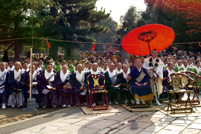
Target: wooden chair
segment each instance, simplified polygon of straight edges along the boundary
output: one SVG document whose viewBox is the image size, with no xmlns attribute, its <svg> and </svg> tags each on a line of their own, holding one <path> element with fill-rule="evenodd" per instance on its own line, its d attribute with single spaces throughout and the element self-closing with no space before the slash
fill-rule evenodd
<svg viewBox="0 0 201 134">
<path fill-rule="evenodd" d="M 193 92 L 193 90 L 189 90 L 189 85 L 190 83 L 194 83 L 194 79 L 193 79 L 186 74 L 184 73 L 173 73 L 169 75 L 169 79 L 167 87 L 167 92 L 169 101 L 167 111 L 171 111 L 172 114 L 175 114 L 176 111 L 183 111 L 187 112 L 189 109 L 192 114 L 193 110 L 192 105 L 190 97 L 191 92 Z M 176 101 L 174 102 L 172 102 L 172 100 L 175 94 L 178 94 L 178 97 Z M 182 95 L 184 94 L 187 93 L 187 98 L 186 100 L 182 100 Z"/>
<path fill-rule="evenodd" d="M 88 74 L 87 80 L 89 95 L 89 102 L 90 100 L 89 108 L 90 106 L 91 110 L 95 111 L 96 110 L 107 110 L 109 106 L 108 104 L 108 100 L 107 95 L 108 91 L 106 90 L 105 83 L 105 76 L 101 74 L 90 74 L 89 76 Z M 101 105 L 93 106 L 92 107 L 93 98 L 93 94 L 95 93 L 102 93 L 104 94 L 104 98 L 102 103 Z M 104 80 L 102 87 L 100 84 L 99 86 L 99 79 L 101 76 Z M 90 85 L 89 78 L 92 78 L 93 80 L 93 87 L 91 90 Z"/>
<path fill-rule="evenodd" d="M 183 73 L 187 74 L 188 75 L 193 79 L 194 79 L 194 83 L 193 81 L 188 87 L 193 89 L 194 90 L 194 94 L 191 103 L 192 101 L 192 105 L 199 105 L 200 103 L 198 92 L 200 87 L 201 87 L 201 81 L 200 83 L 201 79 L 201 76 L 200 76 L 193 72 L 189 71 L 184 71 Z"/>
</svg>

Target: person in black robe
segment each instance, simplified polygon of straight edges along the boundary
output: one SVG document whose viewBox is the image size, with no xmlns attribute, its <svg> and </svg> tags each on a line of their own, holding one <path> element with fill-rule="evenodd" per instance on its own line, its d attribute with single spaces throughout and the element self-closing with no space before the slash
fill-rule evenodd
<svg viewBox="0 0 201 134">
<path fill-rule="evenodd" d="M 70 77 L 70 83 L 73 89 L 73 104 L 80 105 L 80 104 L 87 105 L 88 101 L 88 92 L 87 88 L 86 77 L 85 72 L 83 72 L 83 68 L 82 64 L 77 64 L 75 73 L 73 73 Z"/>
<path fill-rule="evenodd" d="M 24 93 L 25 77 L 26 77 L 24 73 L 20 68 L 21 67 L 21 63 L 20 62 L 16 62 L 15 64 L 15 68 L 14 70 L 9 72 L 8 76 L 8 80 L 7 82 L 9 95 L 8 104 L 9 106 L 14 107 L 17 105 L 17 107 L 19 107 L 23 106 L 24 100 L 23 93 Z"/>
<path fill-rule="evenodd" d="M 70 79 L 71 72 L 69 72 L 68 67 L 65 63 L 63 66 L 62 64 L 62 68 L 57 74 L 57 89 L 59 93 L 58 94 L 59 102 L 60 106 L 65 107 L 71 107 L 72 103 L 72 92 L 73 94 L 72 86 L 71 86 L 69 81 Z"/>
<path fill-rule="evenodd" d="M 40 73 L 36 71 L 34 64 L 33 67 L 33 75 L 32 73 L 33 77 L 32 82 L 33 87 L 32 88 L 32 97 L 36 99 L 36 107 L 40 107 L 39 106 L 42 102 L 42 95 L 41 90 L 38 89 L 40 89 L 40 85 L 37 83 L 41 83 L 39 82 L 40 80 Z M 30 94 L 30 70 L 26 73 L 25 86 L 25 90 L 26 98 L 29 98 Z"/>
<path fill-rule="evenodd" d="M 43 108 L 45 108 L 50 105 L 54 108 L 56 108 L 59 103 L 58 102 L 57 94 L 58 94 L 56 87 L 57 87 L 56 83 L 57 79 L 57 76 L 55 71 L 54 71 L 51 63 L 48 63 L 46 69 L 43 71 L 41 71 L 40 76 L 40 82 L 38 84 L 40 85 L 40 89 L 42 93 L 43 99 Z"/>
<path fill-rule="evenodd" d="M 0 62 L 0 104 L 2 104 L 2 109 L 6 109 L 6 100 L 8 90 L 7 92 L 8 89 L 7 88 L 7 80 L 8 76 L 6 75 L 8 75 L 8 71 L 6 70 L 6 66 L 4 62 Z"/>
<path fill-rule="evenodd" d="M 121 94 L 121 100 L 120 98 L 121 102 L 122 102 L 126 104 L 128 103 L 128 100 L 130 100 L 130 93 L 127 86 L 129 81 L 129 75 L 130 75 L 128 71 L 128 67 L 125 63 L 123 66 L 123 71 L 119 74 L 117 75 L 117 79 L 115 83 L 115 85 L 116 85 L 120 84 Z"/>
<path fill-rule="evenodd" d="M 118 104 L 119 104 L 120 95 L 121 91 L 120 88 L 120 84 L 116 85 L 115 84 L 117 78 L 117 74 L 114 69 L 115 69 L 115 65 L 112 63 L 110 63 L 109 68 L 109 70 L 103 75 L 105 75 L 106 83 L 105 82 L 106 86 L 106 90 L 110 91 L 108 92 L 108 96 L 109 104 L 113 103 Z"/>
</svg>

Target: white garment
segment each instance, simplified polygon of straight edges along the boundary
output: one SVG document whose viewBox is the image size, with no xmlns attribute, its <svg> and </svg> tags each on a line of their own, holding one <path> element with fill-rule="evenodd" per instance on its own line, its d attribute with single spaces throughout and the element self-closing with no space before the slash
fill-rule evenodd
<svg viewBox="0 0 201 134">
<path fill-rule="evenodd" d="M 196 66 L 195 67 L 197 74 L 199 74 L 201 70 L 201 69 Z"/>
<path fill-rule="evenodd" d="M 26 69 L 26 71 L 23 67 L 22 71 L 24 71 L 28 72 L 29 70 L 29 68 Z"/>
<path fill-rule="evenodd" d="M 50 73 L 46 70 L 45 71 L 45 78 L 47 79 L 52 75 L 54 74 L 53 69 L 52 70 Z M 53 75 L 49 81 L 52 81 L 50 82 L 54 81 L 54 77 Z"/>
<path fill-rule="evenodd" d="M 100 74 L 98 71 L 98 69 L 96 72 L 91 69 L 91 74 L 96 74 L 94 75 L 99 74 Z"/>
<path fill-rule="evenodd" d="M 123 76 L 128 82 L 129 73 L 127 70 L 126 74 L 123 70 L 122 74 L 123 72 Z"/>
<path fill-rule="evenodd" d="M 174 73 L 176 72 L 172 69 L 170 72 L 169 68 L 167 68 L 168 74 Z"/>
<path fill-rule="evenodd" d="M 2 77 L 2 75 L 6 72 L 8 71 L 5 69 L 4 69 L 3 73 L 0 69 L 0 77 Z M 4 81 L 6 78 L 6 74 L 4 77 Z"/>
<path fill-rule="evenodd" d="M 13 67 L 8 66 L 7 70 L 9 70 L 13 71 L 15 68 L 15 66 L 11 66 Z"/>
<path fill-rule="evenodd" d="M 60 77 L 62 82 L 64 82 L 65 81 L 67 76 L 68 76 L 69 72 L 67 69 L 67 72 L 64 74 L 63 70 L 60 70 Z"/>
<path fill-rule="evenodd" d="M 80 72 L 76 71 L 76 78 L 79 82 L 83 83 L 84 81 L 84 73 L 83 72 L 79 73 Z"/>
<path fill-rule="evenodd" d="M 108 69 L 105 70 L 103 69 L 100 71 L 104 73 L 108 71 Z"/>
<path fill-rule="evenodd" d="M 115 71 L 111 72 L 110 71 L 109 69 L 108 71 L 109 77 L 111 78 L 115 76 L 116 74 L 116 72 Z"/>
<path fill-rule="evenodd" d="M 122 72 L 122 69 L 118 70 L 119 69 L 115 69 L 115 71 L 118 75 L 119 74 Z"/>
<path fill-rule="evenodd" d="M 137 68 L 140 73 L 141 69 L 140 67 L 140 69 Z"/>
<path fill-rule="evenodd" d="M 17 78 L 21 73 L 22 70 L 20 69 L 19 68 L 18 73 L 15 69 L 14 72 L 14 79 L 17 80 Z M 20 79 L 19 78 L 19 80 L 20 80 Z"/>
<path fill-rule="evenodd" d="M 184 71 L 187 71 L 189 67 L 190 66 L 185 67 L 184 65 L 183 69 L 184 67 Z"/>
</svg>

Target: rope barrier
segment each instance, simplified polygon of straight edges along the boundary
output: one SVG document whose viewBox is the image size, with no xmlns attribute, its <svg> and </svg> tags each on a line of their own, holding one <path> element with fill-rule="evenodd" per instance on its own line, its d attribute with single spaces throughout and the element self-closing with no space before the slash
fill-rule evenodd
<svg viewBox="0 0 201 134">
<path fill-rule="evenodd" d="M 96 42 L 98 43 L 94 42 L 86 42 L 74 41 L 64 40 L 52 39 L 44 38 L 32 37 L 29 37 L 25 38 L 18 38 L 8 39 L 4 39 L 0 40 L 0 42 L 12 41 L 19 40 L 34 39 L 40 40 L 44 40 L 48 39 L 50 41 L 64 42 L 73 43 L 87 44 L 91 44 L 95 43 L 95 44 L 110 45 L 120 45 L 121 47 L 121 44 L 113 43 L 102 43 Z M 172 45 L 176 45 L 187 44 L 195 44 L 200 42 L 184 42 L 182 43 L 172 43 Z M 134 45 L 132 44 L 126 44 L 129 45 Z"/>
</svg>

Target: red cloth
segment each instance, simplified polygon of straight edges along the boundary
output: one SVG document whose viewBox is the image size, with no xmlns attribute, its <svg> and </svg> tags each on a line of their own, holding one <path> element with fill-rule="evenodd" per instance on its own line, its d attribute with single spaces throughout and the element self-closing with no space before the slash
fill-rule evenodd
<svg viewBox="0 0 201 134">
<path fill-rule="evenodd" d="M 94 45 L 92 47 L 92 51 L 96 50 L 95 49 L 95 44 L 96 46 L 95 42 Z"/>
<path fill-rule="evenodd" d="M 201 43 L 199 41 L 199 45 L 201 48 Z"/>
<path fill-rule="evenodd" d="M 50 47 L 50 42 L 49 44 L 48 39 L 46 39 L 46 42 L 49 49 Z"/>
</svg>

